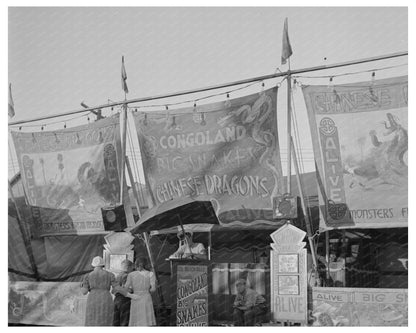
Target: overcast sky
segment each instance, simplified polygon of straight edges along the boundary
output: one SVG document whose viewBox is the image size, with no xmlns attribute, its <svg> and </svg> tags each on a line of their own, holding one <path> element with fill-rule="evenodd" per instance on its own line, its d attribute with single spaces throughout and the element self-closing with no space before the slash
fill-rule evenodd
<svg viewBox="0 0 416 333">
<path fill-rule="evenodd" d="M 12 84 L 16 115 L 13 121 L 70 111 L 80 108 L 81 100 L 91 106 L 103 104 L 109 100 L 118 101 L 124 98 L 120 80 L 121 55 L 125 56 L 129 90 L 128 98 L 142 97 L 207 86 L 274 73 L 278 66 L 284 72 L 288 67 L 280 65 L 282 30 L 285 16 L 289 18 L 289 33 L 293 51 L 290 68 L 295 69 L 375 56 L 408 50 L 407 8 L 382 7 L 378 8 L 311 8 L 305 7 L 289 8 L 283 7 L 261 8 L 107 8 L 9 8 L 9 80 Z M 307 172 L 313 169 L 312 148 L 301 88 L 294 91 L 296 112 Z M 407 64 L 407 56 L 391 60 L 309 74 L 314 75 L 336 74 L 395 65 Z M 285 85 L 281 87 L 278 108 L 280 146 L 286 150 L 286 98 Z M 378 78 L 407 75 L 407 65 L 376 73 Z M 369 80 L 371 72 L 335 79 L 334 84 Z M 329 79 L 314 79 L 302 78 L 300 82 L 311 84 L 327 84 Z M 47 128 L 64 127 L 62 123 Z M 37 127 L 30 130 L 41 130 Z"/>
</svg>

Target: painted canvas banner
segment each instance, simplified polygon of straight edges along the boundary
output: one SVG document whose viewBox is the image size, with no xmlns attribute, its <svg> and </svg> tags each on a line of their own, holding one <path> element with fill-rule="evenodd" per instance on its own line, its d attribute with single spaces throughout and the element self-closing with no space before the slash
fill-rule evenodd
<svg viewBox="0 0 416 333">
<path fill-rule="evenodd" d="M 135 120 L 138 133 L 145 175 L 156 205 L 166 201 L 183 197 L 191 197 L 201 200 L 212 200 L 221 225 L 239 225 L 246 226 L 262 224 L 277 225 L 273 218 L 273 197 L 283 194 L 281 165 L 277 132 L 276 106 L 277 88 L 261 93 L 230 100 L 228 105 L 224 102 L 198 106 L 195 110 L 191 108 L 175 110 L 170 112 L 136 113 Z"/>
<path fill-rule="evenodd" d="M 177 275 L 176 320 L 176 326 L 208 326 L 208 267 L 203 265 L 177 265 Z"/>
<path fill-rule="evenodd" d="M 15 324 L 58 326 L 84 326 L 87 297 L 81 294 L 80 282 L 39 282 L 17 281 L 15 282 L 9 282 L 8 307 L 8 322 Z"/>
<path fill-rule="evenodd" d="M 321 222 L 321 227 L 388 228 L 407 226 L 408 210 L 408 78 L 404 76 L 395 78 L 343 85 L 325 86 L 304 86 L 303 90 L 309 118 L 317 167 L 320 201 L 326 224 Z"/>
<path fill-rule="evenodd" d="M 25 132 L 12 132 L 12 135 L 21 172 L 25 191 L 28 202 L 32 207 L 33 218 L 40 235 L 75 234 L 88 234 L 104 231 L 101 213 L 101 208 L 105 206 L 114 205 L 118 202 L 120 190 L 118 166 L 118 155 L 121 150 L 120 141 L 119 120 L 116 116 L 87 125 L 55 131 L 29 133 Z"/>
<path fill-rule="evenodd" d="M 336 288 L 312 287 L 312 298 L 313 302 L 311 315 L 313 320 L 312 326 L 359 326 L 363 327 L 370 326 L 408 326 L 408 289 L 402 289 L 362 288 Z"/>
</svg>

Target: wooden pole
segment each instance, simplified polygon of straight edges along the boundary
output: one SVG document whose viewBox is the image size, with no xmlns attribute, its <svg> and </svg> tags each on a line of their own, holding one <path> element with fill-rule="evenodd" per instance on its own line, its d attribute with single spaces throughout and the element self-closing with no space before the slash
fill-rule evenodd
<svg viewBox="0 0 416 333">
<path fill-rule="evenodd" d="M 127 170 L 131 185 L 132 185 L 135 202 L 139 216 L 139 219 L 141 216 L 140 207 L 140 203 L 137 190 L 135 187 L 134 179 L 132 173 L 131 167 L 128 156 L 126 156 L 125 163 L 126 161 Z M 147 233 L 145 232 L 144 231 L 143 236 L 150 261 L 151 267 L 155 274 L 157 280 L 157 275 L 154 267 L 155 267 L 152 254 L 149 243 L 149 239 Z"/>
<path fill-rule="evenodd" d="M 330 278 L 329 262 L 330 258 L 330 247 L 329 230 L 325 231 L 325 252 L 326 250 L 325 259 L 327 264 L 326 267 L 326 276 L 328 282 Z"/>
<path fill-rule="evenodd" d="M 147 233 L 145 231 L 142 235 L 144 240 L 147 252 L 149 257 L 151 268 L 151 269 L 155 275 L 157 293 L 161 304 L 164 304 L 164 301 L 163 294 L 160 289 L 160 281 L 156 270 L 152 253 L 150 246 L 150 240 Z M 137 210 L 139 215 L 139 219 L 141 216 L 140 207 L 140 203 L 137 190 L 135 186 L 134 178 L 133 177 L 131 167 L 128 156 L 127 155 L 125 160 L 127 168 L 129 179 L 133 189 L 133 193 Z"/>
<path fill-rule="evenodd" d="M 287 78 L 287 186 L 286 191 L 287 193 L 291 193 L 291 151 L 292 147 L 291 140 L 291 75 L 288 75 Z"/>
<path fill-rule="evenodd" d="M 209 233 L 208 238 L 209 236 L 208 243 L 208 260 L 211 260 L 211 255 L 212 241 L 212 237 L 211 230 L 210 228 Z"/>
<path fill-rule="evenodd" d="M 137 190 L 133 176 L 130 162 L 128 156 L 126 156 L 125 161 L 127 169 L 130 182 L 132 186 L 134 199 L 135 199 L 135 203 L 137 208 L 137 213 L 138 211 L 139 218 L 141 218 L 140 203 L 138 194 Z"/>
<path fill-rule="evenodd" d="M 121 205 L 123 203 L 124 195 L 124 185 L 125 171 L 126 151 L 127 131 L 127 104 L 123 104 L 123 116 L 124 116 L 122 128 L 123 129 L 122 134 L 122 149 L 121 160 L 120 181 L 120 201 Z"/>
<path fill-rule="evenodd" d="M 383 60 L 400 57 L 409 55 L 407 51 L 403 51 L 386 55 L 372 57 L 326 65 L 317 66 L 277 73 L 251 78 L 207 87 L 171 93 L 132 99 L 121 101 L 123 102 L 114 102 L 97 106 L 80 109 L 59 114 L 11 122 L 8 124 L 9 126 L 38 121 L 71 115 L 84 112 L 91 112 L 97 109 L 103 109 L 126 104 L 136 103 L 167 98 L 190 94 L 213 90 L 259 81 L 257 82 L 284 76 L 324 70 L 359 64 Z"/>
<path fill-rule="evenodd" d="M 15 206 L 16 210 L 18 226 L 22 236 L 26 251 L 28 255 L 30 264 L 35 276 L 36 280 L 40 282 L 40 279 L 36 264 L 33 253 L 33 250 L 30 241 L 31 240 L 27 237 L 25 229 L 23 225 L 23 221 L 21 217 L 18 205 L 16 203 L 15 199 L 10 182 L 9 180 L 8 182 L 8 188 L 10 196 L 12 201 Z"/>
<path fill-rule="evenodd" d="M 317 269 L 317 260 L 315 251 L 315 247 L 313 243 L 313 237 L 311 223 L 308 211 L 306 207 L 305 198 L 301 177 L 298 166 L 296 154 L 294 147 L 292 138 L 290 137 L 291 148 L 294 165 L 300 196 L 302 208 L 304 212 L 305 217 L 305 221 L 307 232 L 309 244 L 310 245 L 312 258 L 314 269 Z"/>
</svg>

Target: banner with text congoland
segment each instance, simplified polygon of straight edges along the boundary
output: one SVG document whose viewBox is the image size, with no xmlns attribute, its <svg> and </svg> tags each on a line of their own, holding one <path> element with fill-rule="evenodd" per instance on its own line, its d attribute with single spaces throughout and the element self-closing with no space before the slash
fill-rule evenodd
<svg viewBox="0 0 416 333">
<path fill-rule="evenodd" d="M 118 160 L 117 156 L 121 150 L 120 139 L 119 118 L 115 117 L 102 120 L 91 124 L 55 131 L 31 132 L 12 132 L 12 135 L 21 172 L 26 196 L 29 205 L 31 205 L 34 221 L 39 236 L 65 234 L 91 234 L 104 231 L 101 212 L 102 207 L 117 204 L 119 200 L 120 186 Z"/>
<path fill-rule="evenodd" d="M 316 160 L 320 202 L 326 224 L 320 224 L 325 227 L 386 228 L 407 226 L 408 200 L 408 77 L 404 76 L 394 78 L 342 85 L 326 86 L 304 86 L 303 90 L 308 113 Z"/>
<path fill-rule="evenodd" d="M 281 165 L 277 129 L 276 109 L 277 87 L 260 93 L 230 100 L 229 103 L 220 102 L 189 108 L 161 112 L 143 113 L 136 113 L 135 118 L 145 174 L 156 205 L 183 197 L 192 197 L 199 200 L 208 200 L 212 201 L 221 225 L 242 226 L 250 226 L 262 224 L 277 225 L 273 218 L 273 197 L 283 194 Z"/>
</svg>

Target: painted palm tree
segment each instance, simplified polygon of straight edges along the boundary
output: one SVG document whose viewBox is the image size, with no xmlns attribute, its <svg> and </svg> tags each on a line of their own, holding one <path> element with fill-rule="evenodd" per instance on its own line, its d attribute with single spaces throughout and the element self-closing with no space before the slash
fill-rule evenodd
<svg viewBox="0 0 416 333">
<path fill-rule="evenodd" d="M 42 167 L 43 178 L 44 180 L 44 184 L 46 187 L 47 183 L 45 171 L 44 164 L 44 159 L 42 158 L 40 158 L 39 161 Z"/>
</svg>

